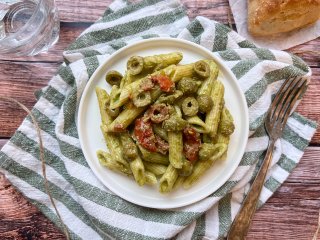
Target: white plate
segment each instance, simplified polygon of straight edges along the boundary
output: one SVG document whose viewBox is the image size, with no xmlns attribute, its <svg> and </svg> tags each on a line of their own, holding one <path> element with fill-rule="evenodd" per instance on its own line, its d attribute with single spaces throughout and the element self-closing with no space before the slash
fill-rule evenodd
<svg viewBox="0 0 320 240">
<path fill-rule="evenodd" d="M 174 208 L 188 205 L 196 202 L 211 194 L 224 184 L 230 177 L 237 167 L 243 155 L 248 137 L 248 111 L 245 97 L 241 91 L 236 79 L 230 70 L 226 68 L 223 62 L 216 57 L 208 50 L 196 44 L 183 40 L 167 38 L 155 38 L 141 41 L 125 47 L 116 52 L 97 69 L 89 81 L 84 91 L 80 104 L 78 116 L 78 129 L 81 146 L 85 157 L 94 174 L 99 178 L 101 182 L 117 195 L 128 201 L 142 206 L 161 209 L 168 208 Z M 104 80 L 106 72 L 113 69 L 123 73 L 126 67 L 126 63 L 129 57 L 133 55 L 139 55 L 144 56 L 171 52 L 178 51 L 183 52 L 183 59 L 180 64 L 190 63 L 202 59 L 214 59 L 217 63 L 220 69 L 220 73 L 219 78 L 223 83 L 225 87 L 225 103 L 234 117 L 235 127 L 235 131 L 231 137 L 227 160 L 216 162 L 194 186 L 188 190 L 180 189 L 168 194 L 159 194 L 157 187 L 146 186 L 140 187 L 135 183 L 133 179 L 110 170 L 100 165 L 96 156 L 97 149 L 107 149 L 100 131 L 100 116 L 98 102 L 95 93 L 95 87 L 98 86 L 105 88 L 110 92 L 110 88 Z"/>
</svg>

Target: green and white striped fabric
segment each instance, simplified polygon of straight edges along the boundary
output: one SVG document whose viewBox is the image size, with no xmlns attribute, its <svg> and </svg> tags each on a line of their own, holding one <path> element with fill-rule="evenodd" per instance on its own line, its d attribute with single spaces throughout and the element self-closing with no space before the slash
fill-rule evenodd
<svg viewBox="0 0 320 240">
<path fill-rule="evenodd" d="M 69 230 L 72 239 L 181 239 L 218 239 L 224 236 L 237 212 L 244 197 L 249 188 L 249 182 L 255 174 L 258 161 L 263 159 L 268 143 L 268 138 L 263 127 L 264 116 L 271 102 L 271 98 L 285 79 L 293 75 L 311 76 L 311 70 L 301 59 L 285 52 L 258 48 L 224 25 L 200 16 L 190 22 L 180 2 L 176 0 L 145 0 L 136 4 L 131 4 L 122 0 L 117 0 L 110 5 L 100 20 L 87 29 L 64 53 L 66 61 L 59 69 L 57 75 L 52 78 L 47 87 L 43 89 L 33 111 L 39 122 L 44 143 L 47 166 L 47 175 L 52 193 L 63 219 Z M 243 159 L 233 175 L 220 189 L 206 198 L 190 206 L 172 210 L 160 210 L 141 207 L 130 203 L 115 195 L 98 181 L 90 169 L 82 153 L 78 138 L 76 123 L 77 109 L 82 92 L 88 80 L 95 70 L 110 54 L 129 43 L 142 39 L 161 36 L 169 36 L 185 39 L 199 44 L 214 52 L 217 57 L 221 58 L 236 76 L 247 99 L 250 116 L 250 136 Z M 14 135 L 0 152 L 0 169 L 21 192 L 50 219 L 59 226 L 59 222 L 46 194 L 39 156 L 39 146 L 35 129 L 28 116 Z M 316 128 L 315 123 L 293 112 L 288 122 L 282 139 L 277 142 L 271 168 L 260 197 L 260 206 L 269 198 L 285 180 L 300 160 Z"/>
</svg>

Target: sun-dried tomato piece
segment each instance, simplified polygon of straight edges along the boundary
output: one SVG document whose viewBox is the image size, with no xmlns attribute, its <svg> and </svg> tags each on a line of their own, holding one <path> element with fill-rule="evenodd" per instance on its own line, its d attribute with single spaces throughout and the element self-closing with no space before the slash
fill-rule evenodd
<svg viewBox="0 0 320 240">
<path fill-rule="evenodd" d="M 135 122 L 134 134 L 137 140 L 141 146 L 148 150 L 152 152 L 156 152 L 157 150 L 156 143 L 156 139 L 151 125 L 151 121 L 148 120 L 146 121 L 142 118 L 137 119 Z"/>
<path fill-rule="evenodd" d="M 198 160 L 198 155 L 200 147 L 201 142 L 200 135 L 194 128 L 190 127 L 186 127 L 183 131 L 183 138 L 184 144 L 183 149 L 185 157 L 190 161 L 193 162 L 197 160 Z"/>
<path fill-rule="evenodd" d="M 164 75 L 156 75 L 151 77 L 151 80 L 159 85 L 160 89 L 164 92 L 172 92 L 174 89 L 175 85 L 173 81 L 171 81 L 171 80 L 168 76 Z"/>
</svg>

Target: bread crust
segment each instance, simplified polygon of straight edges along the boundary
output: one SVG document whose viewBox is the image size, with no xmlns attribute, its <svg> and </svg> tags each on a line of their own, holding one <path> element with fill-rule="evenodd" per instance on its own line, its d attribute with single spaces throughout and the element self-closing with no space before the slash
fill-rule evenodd
<svg viewBox="0 0 320 240">
<path fill-rule="evenodd" d="M 317 21 L 320 17 L 320 0 L 248 0 L 248 29 L 251 34 L 259 36 L 264 36 L 286 32 L 311 24 Z"/>
</svg>

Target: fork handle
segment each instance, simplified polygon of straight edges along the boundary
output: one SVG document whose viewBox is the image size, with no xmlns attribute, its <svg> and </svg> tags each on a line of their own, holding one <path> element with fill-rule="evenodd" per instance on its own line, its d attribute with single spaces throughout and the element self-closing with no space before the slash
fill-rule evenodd
<svg viewBox="0 0 320 240">
<path fill-rule="evenodd" d="M 251 221 L 255 212 L 262 187 L 270 164 L 272 159 L 275 142 L 275 140 L 270 140 L 269 144 L 265 158 L 255 179 L 244 201 L 240 210 L 234 220 L 228 234 L 227 239 L 230 240 L 244 240 L 246 236 L 250 226 Z"/>
</svg>

